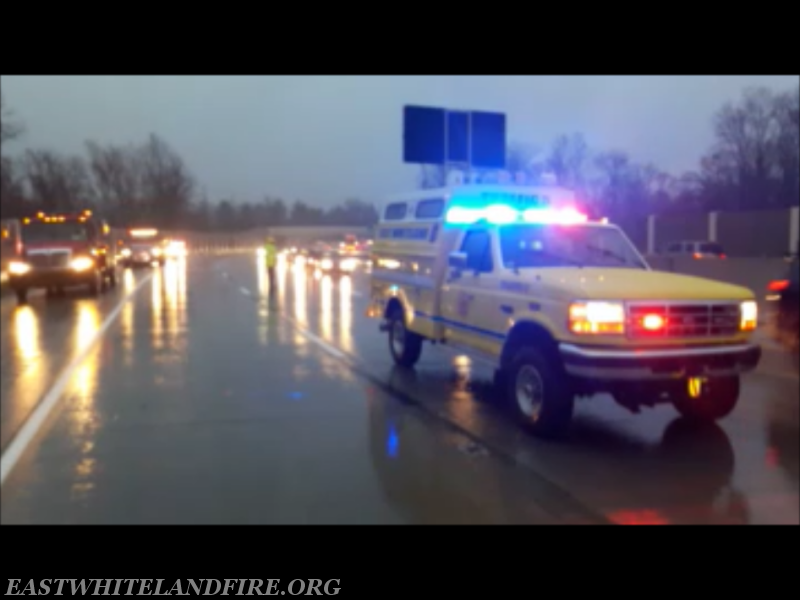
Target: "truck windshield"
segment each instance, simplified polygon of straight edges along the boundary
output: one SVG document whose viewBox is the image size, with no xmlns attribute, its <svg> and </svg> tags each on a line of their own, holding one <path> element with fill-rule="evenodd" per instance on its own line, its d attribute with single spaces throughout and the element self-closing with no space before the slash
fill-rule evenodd
<svg viewBox="0 0 800 600">
<path fill-rule="evenodd" d="M 568 266 L 615 268 L 647 269 L 646 265 L 638 255 L 630 243 L 617 229 L 610 227 L 584 226 L 562 226 L 531 224 L 529 225 L 511 225 L 500 228 L 500 241 L 504 265 L 508 268 L 548 268 Z"/>
<path fill-rule="evenodd" d="M 86 223 L 70 221 L 57 223 L 50 223 L 34 222 L 26 225 L 23 231 L 23 241 L 38 243 L 54 241 L 86 241 L 90 238 Z"/>
</svg>

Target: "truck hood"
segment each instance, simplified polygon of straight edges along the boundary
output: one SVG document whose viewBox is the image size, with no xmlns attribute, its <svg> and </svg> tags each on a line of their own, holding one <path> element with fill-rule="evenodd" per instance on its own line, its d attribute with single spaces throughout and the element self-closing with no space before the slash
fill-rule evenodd
<svg viewBox="0 0 800 600">
<path fill-rule="evenodd" d="M 754 293 L 749 289 L 713 280 L 667 272 L 624 269 L 583 268 L 555 268 L 540 271 L 539 284 L 575 298 L 605 300 L 746 300 L 754 299 Z"/>
<path fill-rule="evenodd" d="M 88 252 L 91 247 L 90 243 L 83 241 L 74 241 L 70 240 L 60 241 L 35 242 L 25 243 L 23 239 L 23 244 L 24 252 L 26 253 L 33 250 L 61 250 L 68 249 L 73 253 L 84 252 Z"/>
</svg>

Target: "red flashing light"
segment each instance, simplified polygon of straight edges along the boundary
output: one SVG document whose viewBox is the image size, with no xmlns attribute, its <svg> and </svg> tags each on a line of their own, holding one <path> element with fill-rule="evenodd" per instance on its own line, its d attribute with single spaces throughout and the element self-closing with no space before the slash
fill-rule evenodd
<svg viewBox="0 0 800 600">
<path fill-rule="evenodd" d="M 768 287 L 768 291 L 775 292 L 780 292 L 785 290 L 789 288 L 790 284 L 789 280 L 777 280 L 769 283 Z"/>
</svg>

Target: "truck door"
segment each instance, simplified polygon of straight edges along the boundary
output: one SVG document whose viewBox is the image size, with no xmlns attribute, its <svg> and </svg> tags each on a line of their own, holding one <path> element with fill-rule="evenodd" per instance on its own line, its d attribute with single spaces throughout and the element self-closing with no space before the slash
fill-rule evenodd
<svg viewBox="0 0 800 600">
<path fill-rule="evenodd" d="M 459 251 L 467 255 L 467 267 L 462 273 L 449 272 L 442 288 L 441 311 L 446 339 L 492 353 L 502 342 L 502 334 L 491 331 L 491 308 L 494 273 L 496 269 L 492 233 L 485 228 L 474 228 L 466 231 L 460 245 Z"/>
</svg>

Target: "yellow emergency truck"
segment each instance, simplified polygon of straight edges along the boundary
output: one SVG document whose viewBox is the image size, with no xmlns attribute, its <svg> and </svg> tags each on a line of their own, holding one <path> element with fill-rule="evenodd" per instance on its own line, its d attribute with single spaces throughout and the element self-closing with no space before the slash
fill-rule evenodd
<svg viewBox="0 0 800 600">
<path fill-rule="evenodd" d="M 497 366 L 496 381 L 519 420 L 537 435 L 555 436 L 567 431 L 576 397 L 608 393 L 631 411 L 670 401 L 684 417 L 712 421 L 728 416 L 738 402 L 741 374 L 757 367 L 762 349 L 750 340 L 758 319 L 754 294 L 748 289 L 705 279 L 652 270 L 621 229 L 605 221 L 593 222 L 580 212 L 573 192 L 559 187 L 488 185 L 458 185 L 445 188 L 420 191 L 393 198 L 382 212 L 372 252 L 371 297 L 368 316 L 381 319 L 381 330 L 388 333 L 390 353 L 397 364 L 410 368 L 419 360 L 424 341 L 444 344 L 489 358 Z"/>
</svg>

